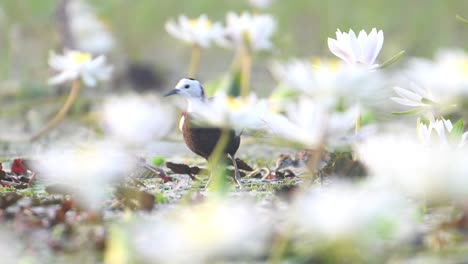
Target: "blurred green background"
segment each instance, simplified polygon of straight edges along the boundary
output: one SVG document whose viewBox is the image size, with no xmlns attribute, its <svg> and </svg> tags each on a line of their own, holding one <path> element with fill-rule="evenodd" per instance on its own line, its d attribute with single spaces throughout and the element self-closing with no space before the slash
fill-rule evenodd
<svg viewBox="0 0 468 264">
<path fill-rule="evenodd" d="M 278 21 L 278 31 L 275 37 L 276 49 L 273 54 L 264 54 L 255 66 L 259 75 L 264 76 L 268 75 L 265 65 L 269 58 L 285 58 L 291 56 L 331 56 L 327 47 L 327 37 L 334 37 L 337 28 L 344 30 L 351 28 L 355 30 L 377 28 L 382 29 L 385 34 L 385 44 L 380 58 L 381 62 L 401 50 L 407 50 L 407 56 L 431 56 L 436 49 L 443 47 L 456 47 L 465 48 L 468 41 L 468 26 L 454 19 L 457 13 L 468 18 L 468 2 L 464 0 L 398 0 L 386 1 L 364 0 L 308 0 L 276 0 L 270 8 L 264 11 L 273 15 Z M 246 0 L 193 0 L 189 1 L 175 0 L 97 0 L 89 2 L 96 10 L 102 20 L 108 25 L 118 42 L 118 49 L 112 56 L 112 62 L 131 61 L 144 61 L 158 69 L 172 82 L 186 73 L 190 53 L 188 47 L 167 34 L 164 29 L 165 21 L 183 14 L 193 17 L 206 13 L 213 20 L 223 21 L 227 11 L 236 11 L 251 10 Z M 59 47 L 55 11 L 58 0 L 1 0 L 0 6 L 3 11 L 0 14 L 0 79 L 41 83 L 51 75 L 46 64 L 49 50 Z M 204 79 L 214 78 L 229 68 L 232 55 L 231 51 L 216 47 L 204 52 L 202 56 L 201 75 Z"/>
</svg>

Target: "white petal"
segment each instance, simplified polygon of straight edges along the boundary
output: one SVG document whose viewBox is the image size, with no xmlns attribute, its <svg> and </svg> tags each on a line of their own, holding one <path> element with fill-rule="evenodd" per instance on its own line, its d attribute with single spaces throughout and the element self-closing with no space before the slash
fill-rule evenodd
<svg viewBox="0 0 468 264">
<path fill-rule="evenodd" d="M 351 49 L 354 56 L 355 60 L 359 60 L 362 56 L 362 52 L 361 47 L 355 34 L 353 30 L 350 30 L 349 33 L 349 46 Z"/>
<path fill-rule="evenodd" d="M 83 73 L 82 76 L 81 75 L 83 81 L 86 86 L 91 87 L 95 87 L 97 84 L 97 80 L 92 76 L 88 73 Z"/>
<path fill-rule="evenodd" d="M 77 72 L 65 71 L 53 77 L 48 80 L 48 84 L 53 85 L 57 85 L 71 80 L 75 80 L 77 77 Z"/>
<path fill-rule="evenodd" d="M 468 132 L 464 132 L 462 136 L 458 147 L 460 148 L 465 146 L 467 144 Z"/>
<path fill-rule="evenodd" d="M 453 126 L 450 120 L 448 120 L 442 119 L 443 123 L 445 127 L 448 132 L 452 132 L 451 131 L 453 128 Z"/>
<path fill-rule="evenodd" d="M 403 98 L 408 99 L 412 101 L 419 102 L 421 102 L 422 97 L 419 95 L 408 90 L 399 87 L 395 87 L 393 88 L 396 93 Z"/>
<path fill-rule="evenodd" d="M 346 62 L 350 64 L 353 64 L 354 62 L 353 55 L 350 54 L 343 50 L 339 48 L 337 40 L 330 38 L 328 38 L 328 45 L 329 49 L 333 54 Z"/>
<path fill-rule="evenodd" d="M 374 51 L 374 57 L 372 59 L 372 63 L 374 63 L 382 48 L 384 43 L 384 35 L 382 30 L 379 30 L 378 34 L 377 35 L 377 44 Z"/>
<path fill-rule="evenodd" d="M 391 97 L 390 99 L 395 102 L 402 105 L 411 106 L 426 106 L 423 104 L 419 103 L 405 99 L 404 99 L 397 97 Z"/>
</svg>

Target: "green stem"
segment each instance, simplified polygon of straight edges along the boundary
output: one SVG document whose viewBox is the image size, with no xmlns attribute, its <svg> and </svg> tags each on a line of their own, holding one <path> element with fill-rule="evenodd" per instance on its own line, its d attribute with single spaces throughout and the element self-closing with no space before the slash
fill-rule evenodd
<svg viewBox="0 0 468 264">
<path fill-rule="evenodd" d="M 191 60 L 189 68 L 188 77 L 195 78 L 197 74 L 200 60 L 201 54 L 201 47 L 195 44 L 192 47 L 191 56 Z"/>
<path fill-rule="evenodd" d="M 356 117 L 355 124 L 355 134 L 358 134 L 360 130 L 361 126 L 361 115 L 360 111 L 359 111 Z"/>
<path fill-rule="evenodd" d="M 44 135 L 60 123 L 68 112 L 75 101 L 78 97 L 81 88 L 80 81 L 77 79 L 73 81 L 71 89 L 68 97 L 65 103 L 53 119 L 50 120 L 46 126 L 41 129 L 41 130 L 31 137 L 30 141 L 34 141 L 38 139 Z"/>
<path fill-rule="evenodd" d="M 225 150 L 229 142 L 230 128 L 223 128 L 219 139 L 214 150 L 209 158 L 209 168 L 211 173 L 210 177 L 213 181 L 214 190 L 223 195 L 224 184 L 225 180 L 222 173 L 224 169 L 221 165 L 221 161 L 223 160 L 224 156 Z M 210 184 L 208 182 L 207 186 Z"/>
<path fill-rule="evenodd" d="M 356 117 L 355 124 L 355 133 L 356 135 L 360 132 L 361 128 L 361 112 L 359 111 Z M 359 158 L 357 152 L 353 152 L 352 157 L 353 157 L 353 161 L 357 161 Z"/>
<path fill-rule="evenodd" d="M 252 58 L 251 54 L 247 48 L 243 48 L 240 53 L 241 59 L 240 57 L 241 65 L 241 96 L 245 98 L 249 95 L 250 89 L 251 70 L 252 66 Z"/>
</svg>

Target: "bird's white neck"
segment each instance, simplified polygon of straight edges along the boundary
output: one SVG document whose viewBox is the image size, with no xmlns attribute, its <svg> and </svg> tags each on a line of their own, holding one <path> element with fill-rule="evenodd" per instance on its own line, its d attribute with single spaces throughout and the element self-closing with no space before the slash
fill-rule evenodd
<svg viewBox="0 0 468 264">
<path fill-rule="evenodd" d="M 192 97 L 187 99 L 187 108 L 186 112 L 189 113 L 193 112 L 194 110 L 194 104 L 204 103 L 205 99 L 204 97 Z"/>
</svg>

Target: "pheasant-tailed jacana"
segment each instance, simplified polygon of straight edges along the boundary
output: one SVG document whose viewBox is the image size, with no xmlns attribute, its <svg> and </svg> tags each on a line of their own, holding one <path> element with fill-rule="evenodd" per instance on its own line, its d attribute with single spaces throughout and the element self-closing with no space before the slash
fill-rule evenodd
<svg viewBox="0 0 468 264">
<path fill-rule="evenodd" d="M 176 84 L 175 88 L 164 95 L 165 97 L 177 94 L 185 97 L 188 101 L 188 109 L 182 113 L 181 121 L 179 125 L 182 131 L 183 137 L 186 144 L 189 149 L 196 154 L 204 158 L 208 161 L 216 146 L 221 136 L 222 131 L 220 128 L 212 127 L 203 127 L 195 125 L 191 116 L 192 107 L 193 103 L 207 103 L 207 99 L 205 96 L 204 89 L 199 81 L 191 78 L 183 78 Z M 224 150 L 224 152 L 232 161 L 235 171 L 234 180 L 240 188 L 241 185 L 239 180 L 240 176 L 235 158 L 235 154 L 239 148 L 240 142 L 240 135 L 236 135 L 235 131 L 232 128 L 229 132 L 229 137 L 227 145 Z"/>
</svg>

